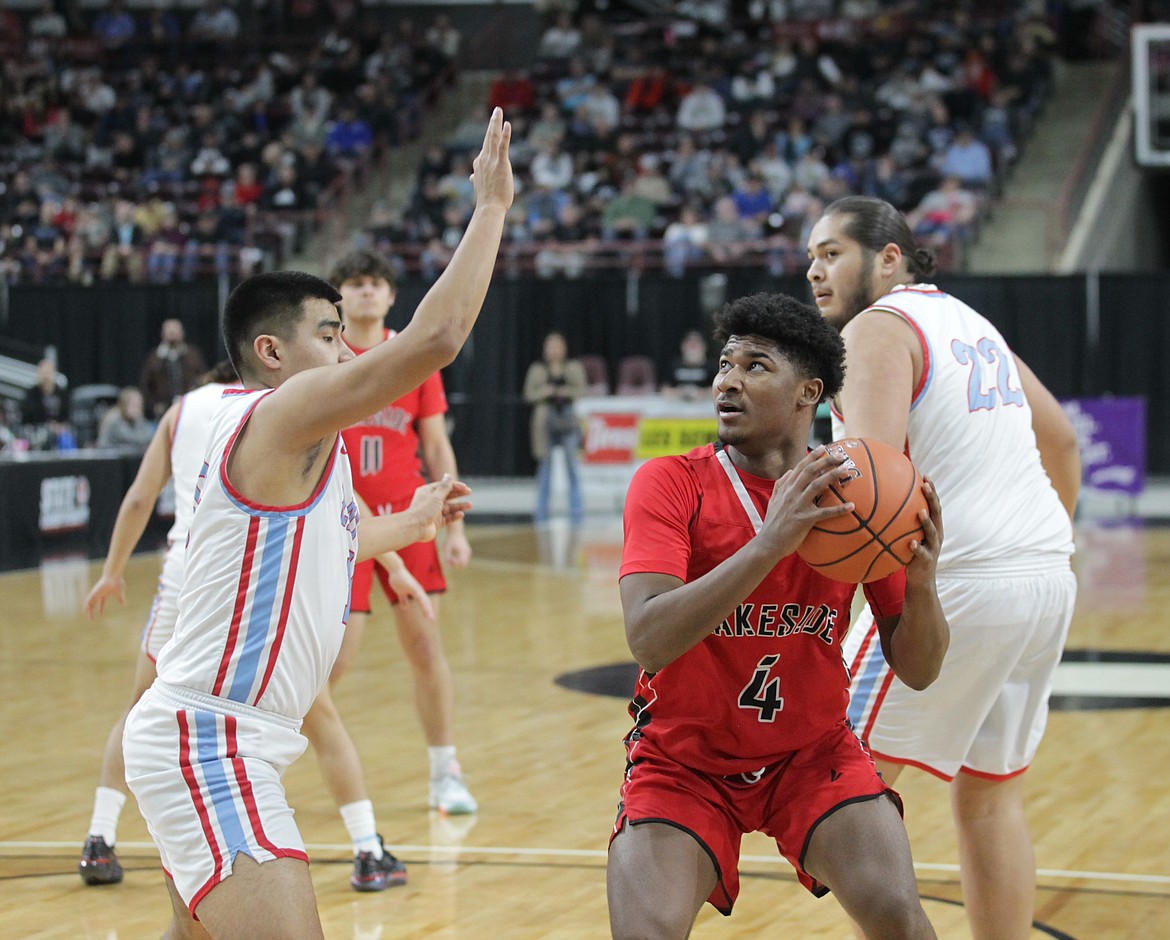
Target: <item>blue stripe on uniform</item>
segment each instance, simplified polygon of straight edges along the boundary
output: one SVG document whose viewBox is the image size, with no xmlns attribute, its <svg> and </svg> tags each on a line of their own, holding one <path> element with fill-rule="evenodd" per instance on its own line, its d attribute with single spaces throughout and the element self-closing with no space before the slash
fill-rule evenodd
<svg viewBox="0 0 1170 940">
<path fill-rule="evenodd" d="M 195 718 L 196 734 L 196 751 L 205 791 L 208 796 L 226 848 L 227 859 L 232 861 L 240 851 L 251 856 L 252 852 L 237 812 L 234 789 L 225 772 L 218 745 L 219 737 L 216 714 L 201 710 L 191 710 Z"/>
<path fill-rule="evenodd" d="M 262 559 L 258 575 L 245 637 L 228 698 L 235 701 L 247 702 L 259 670 L 261 656 L 268 643 L 278 587 L 281 580 L 289 518 L 277 516 L 265 519 L 266 530 Z"/>
</svg>

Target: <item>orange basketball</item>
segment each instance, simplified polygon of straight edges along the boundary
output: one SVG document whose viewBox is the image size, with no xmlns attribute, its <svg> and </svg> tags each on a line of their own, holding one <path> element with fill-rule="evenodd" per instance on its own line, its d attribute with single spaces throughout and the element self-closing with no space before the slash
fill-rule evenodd
<svg viewBox="0 0 1170 940">
<path fill-rule="evenodd" d="M 851 476 L 845 484 L 834 482 L 818 501 L 830 500 L 854 503 L 854 511 L 813 526 L 798 550 L 800 557 L 817 571 L 834 580 L 851 583 L 869 582 L 887 576 L 911 560 L 910 542 L 924 536 L 917 512 L 928 505 L 921 488 L 922 478 L 909 459 L 892 447 L 875 439 L 851 438 L 829 443 L 828 449 L 847 458 L 840 468 Z"/>
</svg>

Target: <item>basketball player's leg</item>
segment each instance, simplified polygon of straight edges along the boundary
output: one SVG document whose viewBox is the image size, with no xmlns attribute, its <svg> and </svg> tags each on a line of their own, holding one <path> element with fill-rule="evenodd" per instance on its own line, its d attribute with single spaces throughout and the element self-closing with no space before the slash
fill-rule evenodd
<svg viewBox="0 0 1170 940">
<path fill-rule="evenodd" d="M 301 730 L 314 749 L 322 776 L 329 792 L 339 807 L 369 798 L 358 751 L 341 718 L 327 685 L 320 693 L 303 720 Z"/>
<path fill-rule="evenodd" d="M 211 940 L 211 936 L 203 926 L 191 916 L 187 906 L 177 891 L 171 878 L 164 877 L 172 904 L 173 914 L 172 922 L 163 936 L 163 940 Z"/>
<path fill-rule="evenodd" d="M 109 733 L 103 751 L 103 759 L 99 779 L 99 785 L 127 792 L 123 755 L 122 740 L 126 718 L 129 712 L 153 682 L 157 675 L 154 662 L 141 650 L 139 650 L 136 663 L 132 694 L 129 704 Z"/>
<path fill-rule="evenodd" d="M 936 937 L 919 899 L 909 842 L 901 815 L 892 799 L 881 796 L 864 801 L 849 803 L 834 812 L 816 826 L 809 841 L 803 868 L 813 877 L 830 888 L 845 911 L 854 921 L 856 934 L 869 940 L 925 940 Z"/>
<path fill-rule="evenodd" d="M 400 645 L 411 669 L 415 705 L 428 745 L 434 748 L 454 745 L 454 683 L 450 667 L 443 648 L 439 622 L 439 594 L 429 594 L 435 613 L 435 618 L 425 616 L 418 604 L 396 603 L 393 608 L 395 623 Z"/>
<path fill-rule="evenodd" d="M 1025 816 L 1023 775 L 1000 780 L 989 780 L 961 772 L 951 784 L 952 809 L 958 837 L 961 880 L 966 911 L 974 940 L 1014 940 L 1030 936 L 1035 903 L 1035 863 L 1034 848 Z"/>
<path fill-rule="evenodd" d="M 217 940 L 286 940 L 294 937 L 300 940 L 315 940 L 324 938 L 307 862 L 293 858 L 277 858 L 261 864 L 241 852 L 233 859 L 232 874 L 214 887 L 197 905 L 196 914 L 208 933 Z"/>
<path fill-rule="evenodd" d="M 716 887 L 717 873 L 710 856 L 694 836 L 672 825 L 650 822 L 634 825 L 626 821 L 610 843 L 607 867 L 607 893 L 611 933 L 614 938 L 682 938 L 687 937 L 701 908 Z"/>
</svg>

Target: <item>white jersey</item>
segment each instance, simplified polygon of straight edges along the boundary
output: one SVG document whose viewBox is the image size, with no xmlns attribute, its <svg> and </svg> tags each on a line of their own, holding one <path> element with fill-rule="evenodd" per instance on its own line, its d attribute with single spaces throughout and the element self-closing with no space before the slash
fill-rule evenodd
<svg viewBox="0 0 1170 940">
<path fill-rule="evenodd" d="M 933 480 L 942 501 L 945 533 L 938 571 L 956 571 L 971 567 L 1013 568 L 1073 554 L 1072 523 L 1042 465 L 1032 426 L 1032 411 L 1024 396 L 1014 355 L 999 332 L 982 316 L 956 298 L 927 283 L 897 287 L 867 308 L 897 315 L 907 322 L 917 335 L 923 355 L 923 374 L 913 394 L 907 429 L 907 453 L 921 473 Z M 834 437 L 845 434 L 840 413 L 833 413 Z"/>
<path fill-rule="evenodd" d="M 260 506 L 238 493 L 227 476 L 226 464 L 237 436 L 266 391 L 229 391 L 214 419 L 195 493 L 196 504 L 190 527 L 184 583 L 179 596 L 179 614 L 174 635 L 158 655 L 157 672 L 163 682 L 300 720 L 325 684 L 340 648 L 349 609 L 350 586 L 357 549 L 358 510 L 353 494 L 348 458 L 339 434 L 330 461 L 312 495 L 300 505 L 282 507 Z"/>
<path fill-rule="evenodd" d="M 181 547 L 185 543 L 194 509 L 194 491 L 203 461 L 211 421 L 219 407 L 225 389 L 232 386 L 220 383 L 208 383 L 181 396 L 170 448 L 171 471 L 175 497 L 175 510 L 174 521 L 168 533 L 168 542 Z"/>
</svg>

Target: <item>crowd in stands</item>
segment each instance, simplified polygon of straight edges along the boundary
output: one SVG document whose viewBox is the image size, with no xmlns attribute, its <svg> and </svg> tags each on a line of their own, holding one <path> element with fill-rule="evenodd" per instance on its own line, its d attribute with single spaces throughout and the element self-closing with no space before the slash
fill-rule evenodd
<svg viewBox="0 0 1170 940">
<path fill-rule="evenodd" d="M 546 4 L 549 20 L 531 69 L 503 71 L 492 81 L 485 108 L 421 163 L 414 199 L 400 210 L 382 205 L 365 235 L 367 242 L 434 277 L 468 220 L 464 162 L 489 107 L 500 106 L 514 124 L 512 151 L 523 188 L 512 210 L 504 253 L 530 260 L 538 274 L 577 274 L 592 264 L 627 264 L 648 246 L 674 275 L 695 264 L 752 264 L 780 273 L 803 265 L 805 233 L 824 205 L 845 194 L 862 193 L 887 199 L 910 216 L 921 239 L 939 249 L 944 264 L 958 266 L 982 212 L 1012 164 L 1049 91 L 1059 36 L 1042 3 L 1002 0 L 976 4 L 935 4 L 922 0 L 777 0 L 739 4 L 720 0 L 679 0 L 668 15 L 604 19 L 563 0 Z"/>
<path fill-rule="evenodd" d="M 73 0 L 45 0 L 38 11 L 4 10 L 0 30 L 0 275 L 11 283 L 67 280 L 80 283 L 116 278 L 162 283 L 230 270 L 234 276 L 281 263 L 319 225 L 343 186 L 361 176 L 378 152 L 417 136 L 425 100 L 453 69 L 462 36 L 441 13 L 424 29 L 408 16 L 382 20 L 355 3 L 239 4 L 210 0 L 195 8 L 169 6 L 129 7 L 119 0 L 95 9 Z"/>
</svg>

